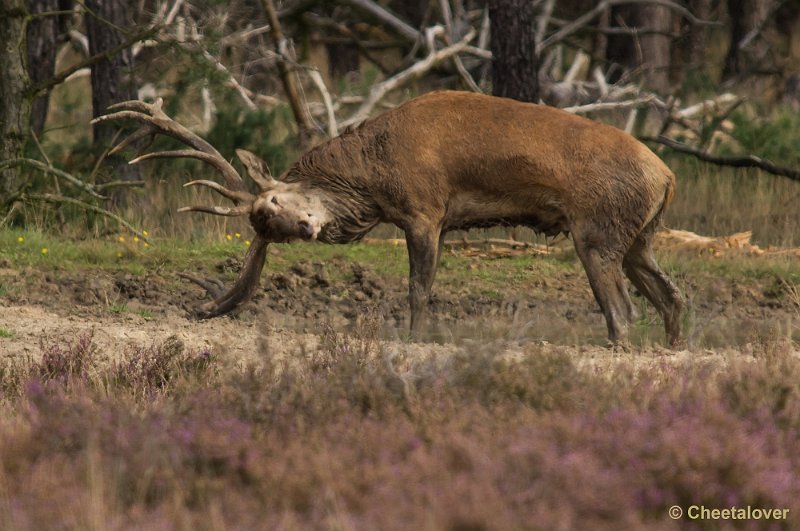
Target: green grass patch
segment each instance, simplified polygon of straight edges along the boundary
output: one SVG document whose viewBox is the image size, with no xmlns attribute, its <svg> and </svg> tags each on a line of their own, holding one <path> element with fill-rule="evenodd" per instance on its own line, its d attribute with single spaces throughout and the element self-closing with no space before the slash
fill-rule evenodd
<svg viewBox="0 0 800 531">
<path fill-rule="evenodd" d="M 14 332 L 4 328 L 0 328 L 0 338 L 10 338 L 14 336 L 15 334 Z"/>
</svg>

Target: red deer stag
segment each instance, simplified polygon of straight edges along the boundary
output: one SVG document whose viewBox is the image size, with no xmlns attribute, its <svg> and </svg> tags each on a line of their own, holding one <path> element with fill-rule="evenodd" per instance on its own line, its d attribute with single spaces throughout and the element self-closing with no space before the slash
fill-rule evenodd
<svg viewBox="0 0 800 531">
<path fill-rule="evenodd" d="M 285 242 L 298 239 L 340 244 L 358 240 L 380 222 L 392 222 L 405 232 L 410 263 L 409 293 L 412 333 L 417 332 L 424 317 L 445 234 L 451 230 L 502 225 L 524 225 L 547 235 L 570 233 L 595 297 L 604 314 L 611 342 L 623 341 L 635 311 L 623 279 L 623 270 L 634 286 L 661 312 L 668 342 L 674 345 L 679 339 L 683 300 L 677 288 L 656 263 L 651 243 L 663 212 L 673 197 L 675 176 L 660 159 L 643 144 L 619 130 L 551 107 L 476 94 L 446 91 L 421 96 L 308 151 L 276 181 L 259 157 L 240 149 L 236 153 L 261 192 L 251 195 L 237 171 L 209 144 L 167 116 L 161 109 L 161 100 L 152 105 L 137 100 L 118 104 L 96 121 L 132 119 L 144 125 L 114 148 L 115 152 L 140 139 L 161 134 L 178 139 L 193 149 L 149 153 L 130 162 L 163 157 L 193 157 L 209 163 L 223 175 L 226 185 L 200 179 L 186 184 L 207 186 L 234 202 L 234 207 L 196 206 L 180 209 L 226 216 L 248 215 L 256 235 L 234 287 L 199 309 L 200 317 L 213 317 L 229 312 L 255 293 L 269 242 Z"/>
</svg>

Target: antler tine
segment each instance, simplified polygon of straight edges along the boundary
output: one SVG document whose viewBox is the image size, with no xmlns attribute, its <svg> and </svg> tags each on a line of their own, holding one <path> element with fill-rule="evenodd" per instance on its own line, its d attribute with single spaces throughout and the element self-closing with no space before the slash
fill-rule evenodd
<svg viewBox="0 0 800 531">
<path fill-rule="evenodd" d="M 234 285 L 226 292 L 212 301 L 202 305 L 197 313 L 202 320 L 222 315 L 231 311 L 241 304 L 252 298 L 258 288 L 260 275 L 265 263 L 268 244 L 264 239 L 256 234 L 246 256 L 244 264 Z"/>
<path fill-rule="evenodd" d="M 229 169 L 234 171 L 231 165 L 220 156 L 196 150 L 173 150 L 171 151 L 165 151 L 149 153 L 138 157 L 130 161 L 129 164 L 136 164 L 142 161 L 157 158 L 194 158 L 204 161 L 225 175 Z M 255 196 L 238 187 L 233 190 L 214 183 L 217 187 L 210 186 L 226 197 L 232 200 L 237 204 L 242 203 L 251 202 L 255 200 Z M 231 182 L 227 178 L 226 182 Z M 212 181 L 202 181 L 210 183 Z"/>
<path fill-rule="evenodd" d="M 162 110 L 163 102 L 163 98 L 158 98 L 153 104 L 138 100 L 129 100 L 112 104 L 106 109 L 111 110 L 118 110 L 116 109 L 139 111 L 137 112 L 148 113 L 154 116 L 162 114 L 166 117 Z"/>
<path fill-rule="evenodd" d="M 274 188 L 277 182 L 272 176 L 267 164 L 261 159 L 249 151 L 242 149 L 237 149 L 236 154 L 245 167 L 249 176 L 259 187 L 262 192 L 268 191 Z"/>
<path fill-rule="evenodd" d="M 199 185 L 208 187 L 227 198 L 232 200 L 237 203 L 251 203 L 255 201 L 256 197 L 247 192 L 232 191 L 222 186 L 218 183 L 214 181 L 204 180 L 196 180 L 187 183 L 182 186 L 186 187 Z"/>
<path fill-rule="evenodd" d="M 201 205 L 195 206 L 182 207 L 178 209 L 178 213 L 187 212 L 202 212 L 220 216 L 233 217 L 249 214 L 252 210 L 252 205 L 248 204 L 234 207 L 212 206 Z"/>
<path fill-rule="evenodd" d="M 132 143 L 149 136 L 150 138 L 148 144 L 140 149 L 140 153 L 147 148 L 153 143 L 157 129 L 151 125 L 144 125 L 128 136 L 110 150 L 108 154 L 114 154 L 119 152 L 128 146 Z"/>
<path fill-rule="evenodd" d="M 245 191 L 245 186 L 241 177 L 232 165 L 210 144 L 191 131 L 172 119 L 161 110 L 163 102 L 160 98 L 153 104 L 135 100 L 118 103 L 109 107 L 112 113 L 92 119 L 93 124 L 114 120 L 129 119 L 142 123 L 146 129 L 141 129 L 133 133 L 134 138 L 127 137 L 114 151 L 128 145 L 132 142 L 149 134 L 161 134 L 172 137 L 190 146 L 194 151 L 183 151 L 165 152 L 172 154 L 160 156 L 188 156 L 200 159 L 214 166 L 222 175 L 229 189 L 239 191 Z M 136 158 L 136 161 L 146 160 L 147 156 Z"/>
</svg>

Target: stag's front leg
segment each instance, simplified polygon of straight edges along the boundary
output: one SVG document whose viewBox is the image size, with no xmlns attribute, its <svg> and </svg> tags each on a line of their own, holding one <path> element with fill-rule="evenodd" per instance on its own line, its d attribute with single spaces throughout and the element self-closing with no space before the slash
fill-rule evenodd
<svg viewBox="0 0 800 531">
<path fill-rule="evenodd" d="M 411 315 L 411 333 L 413 338 L 418 339 L 425 319 L 431 290 L 437 267 L 440 251 L 440 232 L 439 228 L 431 229 L 417 229 L 406 230 L 406 237 L 410 268 L 409 281 L 409 299 Z"/>
</svg>

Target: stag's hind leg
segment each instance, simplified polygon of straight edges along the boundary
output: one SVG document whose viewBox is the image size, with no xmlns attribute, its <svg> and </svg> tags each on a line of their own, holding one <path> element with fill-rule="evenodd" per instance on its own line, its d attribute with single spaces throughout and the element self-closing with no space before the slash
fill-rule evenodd
<svg viewBox="0 0 800 531">
<path fill-rule="evenodd" d="M 627 324 L 635 318 L 635 310 L 632 303 L 624 280 L 622 268 L 622 253 L 617 248 L 622 246 L 611 243 L 605 238 L 596 238 L 598 228 L 591 228 L 587 230 L 573 230 L 574 244 L 579 258 L 586 272 L 592 291 L 604 315 L 607 324 L 609 340 L 614 343 L 624 343 L 627 339 Z"/>
<path fill-rule="evenodd" d="M 656 308 L 661 315 L 664 321 L 667 340 L 670 346 L 674 346 L 679 342 L 681 319 L 684 306 L 684 299 L 672 281 L 660 268 L 656 261 L 652 247 L 652 240 L 655 233 L 656 222 L 651 222 L 637 237 L 633 244 L 624 257 L 623 266 L 626 274 L 633 284 Z"/>
</svg>

